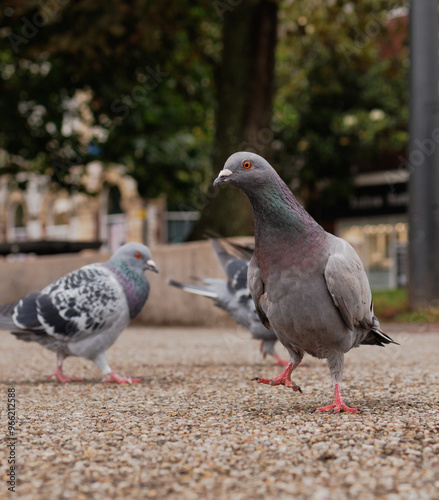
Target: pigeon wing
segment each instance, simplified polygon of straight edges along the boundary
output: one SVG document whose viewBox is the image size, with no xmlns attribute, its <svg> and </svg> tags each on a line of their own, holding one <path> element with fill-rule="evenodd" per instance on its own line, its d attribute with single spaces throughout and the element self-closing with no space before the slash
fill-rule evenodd
<svg viewBox="0 0 439 500">
<path fill-rule="evenodd" d="M 373 326 L 374 321 L 373 317 L 372 298 L 369 283 L 362 264 L 358 256 L 351 246 L 346 242 L 337 238 L 343 245 L 339 250 L 329 256 L 324 273 L 327 287 L 335 305 L 338 309 L 344 321 L 352 332 L 355 326 L 361 326 L 365 328 Z"/>
<path fill-rule="evenodd" d="M 234 248 L 241 256 L 249 261 L 252 257 L 254 252 L 254 246 L 248 245 L 243 245 L 227 240 L 228 244 Z"/>
<path fill-rule="evenodd" d="M 17 311 L 21 306 L 24 299 L 6 304 L 0 306 L 0 329 L 14 331 L 19 329 L 21 330 L 29 328 L 36 328 L 41 327 L 34 313 L 36 309 L 34 297 L 40 292 L 35 293 L 30 295 L 23 312 L 22 322 L 17 322 L 15 317 Z"/>
<path fill-rule="evenodd" d="M 221 265 L 228 278 L 230 285 L 233 290 L 239 290 L 247 287 L 247 271 L 249 263 L 249 259 L 238 258 L 226 251 L 220 241 L 214 239 L 210 239 L 210 242 Z"/>
<path fill-rule="evenodd" d="M 222 245 L 220 241 L 211 238 L 209 240 L 212 247 L 215 253 L 215 254 L 219 261 L 221 266 L 226 274 L 230 277 L 228 274 L 227 267 L 230 260 L 234 260 L 237 258 L 225 250 L 224 246 Z"/>
<path fill-rule="evenodd" d="M 232 289 L 236 291 L 240 290 L 247 289 L 247 277 L 249 264 L 249 260 L 240 259 L 230 260 L 227 266 L 227 272 L 229 279 L 229 283 Z"/>
<path fill-rule="evenodd" d="M 251 293 L 253 300 L 255 304 L 256 310 L 261 321 L 264 326 L 269 329 L 270 325 L 269 321 L 266 315 L 260 306 L 260 302 L 261 298 L 264 293 L 264 284 L 261 278 L 260 270 L 256 260 L 255 256 L 253 256 L 250 262 L 248 272 L 248 287 Z"/>
<path fill-rule="evenodd" d="M 127 302 L 121 285 L 114 274 L 105 266 L 98 264 L 91 264 L 68 274 L 52 283 L 42 290 L 36 300 L 37 306 L 37 317 L 40 324 L 48 334 L 63 340 L 77 340 L 105 330 L 111 326 L 120 316 L 121 312 L 127 308 Z"/>
<path fill-rule="evenodd" d="M 30 331 L 44 331 L 44 328 L 38 319 L 37 300 L 41 296 L 41 292 L 40 291 L 34 292 L 19 300 L 15 305 L 12 316 L 13 321 L 16 327 L 18 326 L 20 329 Z"/>
</svg>

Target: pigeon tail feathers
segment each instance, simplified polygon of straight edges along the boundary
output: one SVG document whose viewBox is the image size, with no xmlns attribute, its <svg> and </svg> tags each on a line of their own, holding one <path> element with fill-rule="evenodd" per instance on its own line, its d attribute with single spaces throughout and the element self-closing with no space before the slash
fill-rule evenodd
<svg viewBox="0 0 439 500">
<path fill-rule="evenodd" d="M 206 286 L 197 285 L 185 284 L 172 279 L 168 279 L 168 284 L 175 287 L 183 290 L 190 293 L 207 297 L 214 299 L 218 299 L 218 294 L 210 290 Z"/>
<path fill-rule="evenodd" d="M 367 335 L 361 342 L 362 345 L 375 345 L 383 347 L 388 344 L 393 344 L 398 345 L 400 344 L 396 342 L 390 337 L 381 330 L 378 326 L 374 326 L 368 333 Z"/>
<path fill-rule="evenodd" d="M 15 328 L 18 326 L 14 322 L 12 316 L 15 308 L 19 301 L 14 302 L 8 303 L 0 306 L 0 329 L 6 330 L 10 330 Z"/>
</svg>

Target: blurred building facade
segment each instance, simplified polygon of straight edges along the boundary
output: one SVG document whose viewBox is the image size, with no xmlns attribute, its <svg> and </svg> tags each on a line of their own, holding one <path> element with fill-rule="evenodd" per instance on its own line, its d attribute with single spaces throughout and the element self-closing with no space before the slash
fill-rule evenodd
<svg viewBox="0 0 439 500">
<path fill-rule="evenodd" d="M 113 251 L 126 241 L 137 241 L 145 243 L 152 247 L 165 243 L 177 243 L 185 240 L 198 216 L 198 212 L 167 212 L 165 197 L 152 200 L 144 200 L 139 196 L 135 180 L 126 174 L 123 166 L 114 165 L 104 169 L 98 161 L 87 165 L 87 174 L 84 179 L 87 189 L 97 193 L 92 196 L 79 192 L 73 194 L 50 187 L 47 178 L 32 174 L 16 179 L 6 176 L 0 176 L 0 247 L 5 245 L 5 253 L 16 252 L 14 245 L 23 242 L 55 242 L 60 241 L 102 243 L 103 248 Z M 327 214 L 326 227 L 352 244 L 364 264 L 372 289 L 389 289 L 407 285 L 408 221 L 408 170 L 400 168 L 360 173 L 355 178 L 355 188 L 351 197 L 343 204 L 337 206 L 334 212 Z"/>
<path fill-rule="evenodd" d="M 111 165 L 104 169 L 100 162 L 92 162 L 85 167 L 86 173 L 82 178 L 86 192 L 96 193 L 90 196 L 84 192 L 69 193 L 64 190 L 55 189 L 46 177 L 30 173 L 20 174 L 17 178 L 7 175 L 0 176 L 0 243 L 6 249 L 4 253 L 8 253 L 8 247 L 14 253 L 14 244 L 26 242 L 54 242 L 60 241 L 101 243 L 105 249 L 114 250 L 127 241 L 138 241 L 153 246 L 169 242 L 178 242 L 184 240 L 198 214 L 166 212 L 166 199 L 144 200 L 139 196 L 136 181 L 125 173 L 125 168 L 121 165 Z"/>
<path fill-rule="evenodd" d="M 70 194 L 63 191 L 55 191 L 49 186 L 46 178 L 30 174 L 15 180 L 9 176 L 0 176 L 0 244 L 26 241 L 57 240 L 100 242 L 112 251 L 126 241 L 141 241 L 152 247 L 158 244 L 183 242 L 199 216 L 199 212 L 167 212 L 166 199 L 144 200 L 138 194 L 136 181 L 126 174 L 123 165 L 113 165 L 104 169 L 98 161 L 86 166 L 85 184 L 88 191 L 95 191 L 97 195 L 91 196 L 81 193 Z M 370 165 L 363 171 L 358 172 L 354 179 L 355 189 L 350 199 L 326 214 L 323 222 L 326 228 L 350 242 L 360 256 L 367 272 L 372 289 L 387 289 L 407 285 L 408 221 L 408 181 L 410 168 L 406 152 L 401 151 L 399 155 L 385 156 L 375 165 Z M 407 9 L 399 9 L 390 13 L 388 21 L 390 37 L 382 41 L 381 56 L 385 58 L 405 49 L 408 22 Z"/>
<path fill-rule="evenodd" d="M 412 167 L 407 157 L 407 151 L 401 151 L 397 154 L 384 152 L 375 164 L 361 166 L 354 178 L 354 191 L 349 200 L 339 206 L 332 215 L 332 224 L 334 232 L 351 243 L 361 258 L 366 270 L 372 290 L 389 289 L 406 286 L 408 279 L 408 216 L 409 196 L 408 189 L 409 173 Z M 380 55 L 384 59 L 407 50 L 408 18 L 408 11 L 406 7 L 390 10 L 386 23 L 388 36 L 380 38 Z M 375 110 L 370 113 L 379 113 L 381 110 Z"/>
<path fill-rule="evenodd" d="M 359 255 L 365 267 L 371 286 L 373 290 L 398 288 L 407 285 L 408 262 L 408 172 L 404 170 L 390 170 L 365 173 L 356 176 L 354 192 L 346 203 L 338 207 L 334 225 L 335 233 L 350 242 Z"/>
</svg>

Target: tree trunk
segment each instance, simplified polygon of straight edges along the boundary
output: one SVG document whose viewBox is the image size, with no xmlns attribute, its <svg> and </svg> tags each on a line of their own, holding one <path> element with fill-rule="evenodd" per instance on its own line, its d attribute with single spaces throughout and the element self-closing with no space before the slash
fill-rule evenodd
<svg viewBox="0 0 439 500">
<path fill-rule="evenodd" d="M 218 82 L 216 118 L 216 130 L 213 148 L 212 166 L 214 179 L 223 166 L 226 159 L 233 153 L 240 150 L 253 151 L 265 157 L 269 155 L 273 134 L 270 127 L 272 110 L 277 19 L 277 2 L 270 0 L 244 0 L 235 8 L 236 0 L 227 0 L 215 3 L 226 7 L 225 12 L 218 12 L 223 18 L 223 52 Z M 199 222 L 192 235 L 193 240 L 202 237 L 207 229 L 225 236 L 253 234 L 253 219 L 250 205 L 240 191 L 228 185 L 210 193 L 209 202 L 203 211 Z"/>
</svg>

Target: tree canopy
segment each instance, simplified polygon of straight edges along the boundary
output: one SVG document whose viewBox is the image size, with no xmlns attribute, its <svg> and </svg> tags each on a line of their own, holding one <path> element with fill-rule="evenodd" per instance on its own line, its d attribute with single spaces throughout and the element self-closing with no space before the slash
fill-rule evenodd
<svg viewBox="0 0 439 500">
<path fill-rule="evenodd" d="M 273 159 L 281 174 L 318 215 L 322 206 L 334 204 L 351 190 L 351 176 L 358 169 L 374 168 L 406 147 L 407 135 L 407 52 L 403 42 L 408 26 L 393 21 L 403 1 L 363 0 L 354 3 L 346 0 L 293 1 L 247 0 L 155 2 L 143 0 L 98 0 L 94 2 L 61 0 L 42 2 L 35 0 L 8 2 L 0 0 L 1 21 L 0 76 L 0 171 L 14 173 L 25 168 L 49 174 L 54 182 L 66 186 L 79 186 L 75 167 L 97 158 L 106 163 L 122 162 L 138 181 L 140 194 L 149 198 L 166 192 L 171 208 L 210 210 L 210 180 L 231 148 L 250 149 Z M 221 231 L 248 232 L 248 218 L 239 225 L 222 224 Z M 271 18 L 271 28 L 257 20 L 259 9 L 271 9 L 261 20 Z M 221 134 L 232 124 L 229 146 Z M 231 111 L 242 109 L 247 122 Z M 223 210 L 218 201 L 214 210 Z"/>
<path fill-rule="evenodd" d="M 57 0 L 57 2 L 19 2 L 12 8 L 3 2 L 1 7 L 5 14 L 1 31 L 4 42 L 0 53 L 2 125 L 0 148 L 8 153 L 3 159 L 3 167 L 12 172 L 26 167 L 50 174 L 55 182 L 67 185 L 72 184 L 72 166 L 83 164 L 98 157 L 104 162 L 122 162 L 138 181 L 141 195 L 152 197 L 167 192 L 171 203 L 187 197 L 187 191 L 204 184 L 209 166 L 209 148 L 213 131 L 213 74 L 218 51 L 219 35 L 217 24 L 209 19 L 218 17 L 207 2 L 174 2 L 168 3 L 112 0 L 70 2 Z"/>
<path fill-rule="evenodd" d="M 281 12 L 277 58 L 277 88 L 273 126 L 276 132 L 273 144 L 277 161 L 281 168 L 283 177 L 298 187 L 309 209 L 318 211 L 317 216 L 352 191 L 352 175 L 359 171 L 397 168 L 396 155 L 405 148 L 408 138 L 407 80 L 408 52 L 406 45 L 407 29 L 407 13 L 398 8 L 404 3 L 375 0 L 355 2 L 340 0 L 321 2 L 289 2 Z"/>
</svg>

